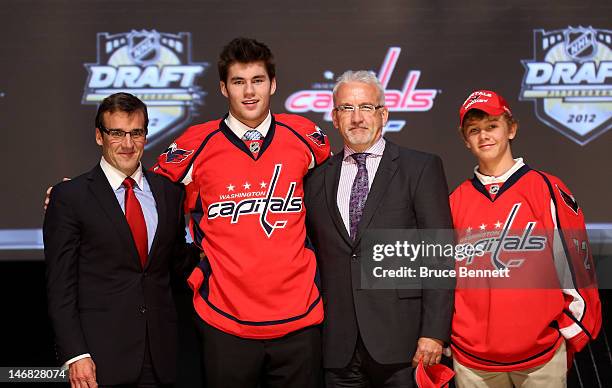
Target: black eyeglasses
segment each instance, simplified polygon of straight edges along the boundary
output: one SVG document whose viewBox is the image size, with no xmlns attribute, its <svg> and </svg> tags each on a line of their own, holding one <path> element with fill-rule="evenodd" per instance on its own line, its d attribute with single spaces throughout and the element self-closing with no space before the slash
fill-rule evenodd
<svg viewBox="0 0 612 388">
<path fill-rule="evenodd" d="M 101 125 L 99 129 L 110 136 L 114 140 L 120 140 L 124 138 L 129 133 L 131 139 L 135 141 L 140 141 L 145 139 L 147 133 L 146 129 L 140 128 L 136 128 L 129 131 L 124 131 L 120 129 L 108 129 Z"/>
</svg>

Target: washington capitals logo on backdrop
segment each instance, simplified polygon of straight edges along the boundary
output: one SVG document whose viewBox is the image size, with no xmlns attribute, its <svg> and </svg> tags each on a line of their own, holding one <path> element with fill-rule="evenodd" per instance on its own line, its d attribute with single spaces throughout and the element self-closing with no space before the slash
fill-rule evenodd
<svg viewBox="0 0 612 388">
<path fill-rule="evenodd" d="M 177 143 L 173 143 L 164 151 L 163 155 L 166 155 L 166 163 L 173 163 L 178 164 L 182 162 L 188 158 L 194 151 L 192 150 L 186 150 L 178 148 Z"/>
<path fill-rule="evenodd" d="M 440 90 L 432 89 L 418 89 L 417 87 L 421 74 L 421 70 L 410 70 L 406 76 L 401 90 L 387 88 L 394 71 L 402 49 L 398 47 L 390 47 L 387 52 L 377 75 L 385 91 L 385 106 L 392 112 L 423 112 L 428 111 L 433 107 L 435 99 Z M 296 91 L 289 96 L 285 102 L 286 110 L 293 113 L 316 112 L 323 113 L 325 121 L 331 121 L 331 112 L 333 108 L 333 99 L 334 73 L 328 69 L 323 75 L 325 82 L 314 82 L 309 89 Z M 406 120 L 388 120 L 383 132 L 398 132 L 405 126 Z"/>
<path fill-rule="evenodd" d="M 534 101 L 536 114 L 540 120 L 580 145 L 585 145 L 612 128 L 612 63 L 612 30 L 596 29 L 592 27 L 569 27 L 566 29 L 550 31 L 534 30 L 534 58 L 522 61 L 526 70 L 519 99 Z"/>
<path fill-rule="evenodd" d="M 197 78 L 202 76 L 209 65 L 207 62 L 191 62 L 191 36 L 189 32 L 181 32 L 177 34 L 158 32 L 154 30 L 134 30 L 125 33 L 111 34 L 105 32 L 97 34 L 97 62 L 85 64 L 88 74 L 82 104 L 98 104 L 107 96 L 120 91 L 134 94 L 147 105 L 149 118 L 147 147 L 154 145 L 167 135 L 177 130 L 185 128 L 191 121 L 197 105 L 203 104 L 203 98 L 206 94 L 196 83 Z"/>
</svg>

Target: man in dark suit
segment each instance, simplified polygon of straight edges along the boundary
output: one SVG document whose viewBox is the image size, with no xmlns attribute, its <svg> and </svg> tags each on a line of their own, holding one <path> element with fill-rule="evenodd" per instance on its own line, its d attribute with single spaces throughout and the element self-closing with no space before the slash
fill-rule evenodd
<svg viewBox="0 0 612 388">
<path fill-rule="evenodd" d="M 196 264 L 197 256 L 186 244 L 182 204 L 183 188 L 156 174 L 146 172 L 140 162 L 146 141 L 148 119 L 146 107 L 138 98 L 126 93 L 117 93 L 106 98 L 100 105 L 96 118 L 96 141 L 102 150 L 101 162 L 90 171 L 70 181 L 60 183 L 52 190 L 43 228 L 47 269 L 47 284 L 49 312 L 56 335 L 57 352 L 61 363 L 69 366 L 71 387 L 122 386 L 155 387 L 173 383 L 175 377 L 177 336 L 176 313 L 170 287 L 170 268 L 178 269 Z"/>
<path fill-rule="evenodd" d="M 388 119 L 388 111 L 384 104 L 384 90 L 373 73 L 364 71 L 348 71 L 340 77 L 334 89 L 333 123 L 344 139 L 344 150 L 331 158 L 327 164 L 314 171 L 307 180 L 305 197 L 308 233 L 315 247 L 321 274 L 326 317 L 323 327 L 323 351 L 326 383 L 328 387 L 413 387 L 412 367 L 421 360 L 426 367 L 440 362 L 442 345 L 449 340 L 453 300 L 453 289 L 361 289 L 361 260 L 360 241 L 367 229 L 452 229 L 447 187 L 441 161 L 437 156 L 403 148 L 381 137 L 381 132 Z"/>
</svg>

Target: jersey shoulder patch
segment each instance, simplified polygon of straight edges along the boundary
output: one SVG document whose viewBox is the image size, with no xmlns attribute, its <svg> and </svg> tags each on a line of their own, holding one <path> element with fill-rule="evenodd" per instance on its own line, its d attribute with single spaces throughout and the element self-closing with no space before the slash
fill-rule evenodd
<svg viewBox="0 0 612 388">
<path fill-rule="evenodd" d="M 287 114 L 275 114 L 274 116 L 277 126 L 282 126 L 287 128 L 296 134 L 308 147 L 314 156 L 315 157 L 316 165 L 319 165 L 325 161 L 331 155 L 329 140 L 324 130 L 319 127 L 313 122 L 299 115 Z"/>
<path fill-rule="evenodd" d="M 555 184 L 556 188 L 558 191 L 565 204 L 576 214 L 578 214 L 579 206 L 574 196 L 569 193 L 565 191 L 557 184 Z"/>
<path fill-rule="evenodd" d="M 175 141 L 161 154 L 165 157 L 165 163 L 174 163 L 179 164 L 187 159 L 194 151 L 193 149 L 187 150 L 180 148 Z"/>
<path fill-rule="evenodd" d="M 299 115 L 287 114 L 275 114 L 275 119 L 277 123 L 291 128 L 304 138 L 308 139 L 310 142 L 319 147 L 324 147 L 329 145 L 327 135 L 323 129 L 322 129 L 313 122 Z"/>
<path fill-rule="evenodd" d="M 563 182 L 559 178 L 555 176 L 545 172 L 539 171 L 540 174 L 547 178 L 551 185 L 552 185 L 553 195 L 559 199 L 561 199 L 566 206 L 571 210 L 573 214 L 578 215 L 580 210 L 580 206 L 578 205 L 577 201 L 571 192 Z"/>
<path fill-rule="evenodd" d="M 327 143 L 327 136 L 325 132 L 319 127 L 315 125 L 314 132 L 311 133 L 307 135 L 308 138 L 319 147 L 325 146 Z"/>
<path fill-rule="evenodd" d="M 191 126 L 180 136 L 171 143 L 167 149 L 158 156 L 157 163 L 153 166 L 152 170 L 157 173 L 163 175 L 176 182 L 181 181 L 190 167 L 198 153 L 206 141 L 213 133 L 219 129 L 221 119 L 202 124 Z"/>
<path fill-rule="evenodd" d="M 220 120 L 216 120 L 201 124 L 195 125 L 190 127 L 180 136 L 159 156 L 158 161 L 161 163 L 167 163 L 180 164 L 189 159 L 189 157 L 193 154 L 206 138 L 210 134 L 219 128 Z"/>
<path fill-rule="evenodd" d="M 169 146 L 160 156 L 161 159 L 165 156 L 165 160 L 163 160 L 159 160 L 168 163 L 181 163 L 197 150 L 207 136 L 218 129 L 221 120 L 216 120 L 201 124 L 195 125 L 190 127 Z"/>
</svg>

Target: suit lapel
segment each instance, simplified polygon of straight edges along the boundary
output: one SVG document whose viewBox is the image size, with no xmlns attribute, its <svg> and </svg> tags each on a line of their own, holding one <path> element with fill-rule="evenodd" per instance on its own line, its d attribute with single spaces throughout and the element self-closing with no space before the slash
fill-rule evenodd
<svg viewBox="0 0 612 388">
<path fill-rule="evenodd" d="M 337 205 L 337 195 L 344 152 L 341 152 L 331 158 L 326 167 L 325 174 L 325 186 L 327 205 L 332 219 L 339 233 L 348 245 L 352 245 L 352 241 L 350 238 L 343 221 Z"/>
<path fill-rule="evenodd" d="M 153 173 L 148 172 L 143 167 L 143 173 L 147 181 L 155 199 L 158 218 L 157 226 L 154 237 L 145 267 L 145 269 L 149 267 L 151 262 L 156 255 L 155 254 L 159 244 L 160 236 L 165 231 L 165 227 L 169 224 L 166 219 L 167 215 L 167 208 L 165 205 L 166 198 L 165 197 L 165 192 L 162 180 L 163 178 L 157 176 Z"/>
<path fill-rule="evenodd" d="M 398 166 L 396 159 L 399 157 L 399 149 L 396 145 L 387 140 L 383 154 L 366 201 L 360 222 L 358 226 L 357 235 L 354 242 L 355 245 L 359 244 L 362 235 L 364 231 L 368 226 L 385 193 L 389 189 L 391 181 L 397 170 Z"/>
<path fill-rule="evenodd" d="M 103 210 L 111 221 L 119 237 L 119 241 L 123 243 L 126 248 L 130 250 L 135 261 L 140 266 L 137 249 L 133 240 L 130 229 L 124 214 L 110 185 L 100 166 L 98 165 L 89 173 L 89 188 Z"/>
</svg>

